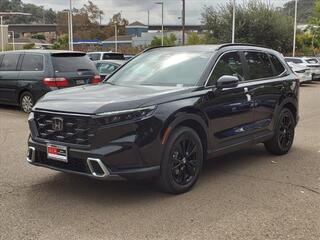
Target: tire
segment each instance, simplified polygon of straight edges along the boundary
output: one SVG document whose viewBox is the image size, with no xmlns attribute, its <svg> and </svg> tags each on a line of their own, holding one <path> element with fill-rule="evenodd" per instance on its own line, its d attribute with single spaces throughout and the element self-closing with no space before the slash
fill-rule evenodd
<svg viewBox="0 0 320 240">
<path fill-rule="evenodd" d="M 167 141 L 163 157 L 161 164 L 161 171 L 160 176 L 158 180 L 158 185 L 166 192 L 173 194 L 179 194 L 187 192 L 191 189 L 198 179 L 203 165 L 203 147 L 200 139 L 197 133 L 193 129 L 186 127 L 180 127 L 174 130 Z"/>
<path fill-rule="evenodd" d="M 28 113 L 30 113 L 32 109 L 32 108 L 34 105 L 34 99 L 31 93 L 29 92 L 25 92 L 21 95 L 20 100 L 20 106 L 23 112 Z"/>
<path fill-rule="evenodd" d="M 265 145 L 266 150 L 272 154 L 277 155 L 282 155 L 287 154 L 290 150 L 292 146 L 294 140 L 295 132 L 295 122 L 293 114 L 289 109 L 285 108 L 280 112 L 279 118 L 275 127 L 275 133 L 272 139 L 271 139 L 264 143 Z"/>
</svg>

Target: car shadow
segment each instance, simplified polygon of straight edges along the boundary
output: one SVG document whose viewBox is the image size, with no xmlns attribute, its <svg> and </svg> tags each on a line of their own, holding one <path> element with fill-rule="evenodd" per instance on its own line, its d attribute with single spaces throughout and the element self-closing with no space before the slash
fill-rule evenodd
<svg viewBox="0 0 320 240">
<path fill-rule="evenodd" d="M 9 105 L 0 104 L 0 109 L 7 110 L 12 110 L 21 111 L 22 112 L 20 108 L 21 107 Z"/>
<path fill-rule="evenodd" d="M 176 196 L 161 192 L 154 182 L 150 181 L 102 181 L 80 176 L 61 173 L 57 173 L 48 179 L 43 180 L 40 184 L 31 187 L 31 194 L 42 192 L 52 195 L 59 195 L 66 199 L 79 199 L 87 204 L 94 203 L 94 204 L 101 203 L 102 205 L 109 204 L 130 204 L 137 201 L 146 201 L 174 197 Z M 214 178 L 218 179 L 226 174 L 226 172 L 231 172 L 238 169 L 245 169 L 252 166 L 254 164 L 265 164 L 266 160 L 265 157 L 269 155 L 261 146 L 254 146 L 254 147 L 246 149 L 220 157 L 206 161 L 197 187 L 204 181 L 211 180 Z"/>
</svg>

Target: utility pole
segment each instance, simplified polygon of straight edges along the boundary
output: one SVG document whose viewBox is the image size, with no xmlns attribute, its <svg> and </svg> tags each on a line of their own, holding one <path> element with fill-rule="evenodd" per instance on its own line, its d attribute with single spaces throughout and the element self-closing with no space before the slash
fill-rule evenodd
<svg viewBox="0 0 320 240">
<path fill-rule="evenodd" d="M 185 0 L 182 0 L 182 45 L 185 45 Z"/>
<path fill-rule="evenodd" d="M 155 4 L 161 5 L 162 7 L 162 28 L 161 33 L 162 31 L 162 38 L 161 40 L 162 44 L 163 47 L 164 43 L 164 2 L 156 2 Z"/>
<path fill-rule="evenodd" d="M 148 10 L 147 14 L 148 12 L 148 17 L 147 22 L 148 28 L 150 25 L 150 10 Z"/>
<path fill-rule="evenodd" d="M 73 51 L 73 16 L 72 11 L 73 13 L 72 6 L 72 0 L 70 0 L 70 6 L 69 13 L 70 11 L 69 21 L 70 37 L 69 42 L 70 40 L 70 51 Z"/>
<path fill-rule="evenodd" d="M 0 16 L 1 21 L 0 19 L 1 25 L 1 50 L 3 53 L 4 49 L 4 36 L 3 21 L 3 16 Z"/>
<path fill-rule="evenodd" d="M 294 32 L 293 47 L 293 57 L 295 57 L 296 45 L 296 41 L 297 25 L 297 18 L 298 4 L 298 0 L 295 0 L 295 9 L 294 24 Z"/>
<path fill-rule="evenodd" d="M 117 22 L 115 22 L 115 52 L 118 52 L 118 33 Z"/>
<path fill-rule="evenodd" d="M 236 3 L 235 1 L 237 0 L 233 0 L 232 3 L 233 7 L 232 20 L 232 43 L 235 43 L 235 23 L 236 7 Z"/>
</svg>

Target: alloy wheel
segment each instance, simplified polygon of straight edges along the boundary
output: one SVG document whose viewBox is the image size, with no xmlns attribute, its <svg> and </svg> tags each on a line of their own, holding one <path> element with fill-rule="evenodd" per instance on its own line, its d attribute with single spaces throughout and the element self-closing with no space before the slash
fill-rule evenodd
<svg viewBox="0 0 320 240">
<path fill-rule="evenodd" d="M 33 101 L 31 97 L 32 96 L 26 95 L 24 96 L 23 97 L 21 102 L 21 106 L 24 112 L 28 113 L 31 112 L 33 105 Z"/>
<path fill-rule="evenodd" d="M 280 122 L 278 139 L 279 145 L 282 147 L 280 148 L 287 149 L 292 144 L 294 136 L 294 124 L 293 120 L 291 116 L 288 112 L 285 112 L 282 117 Z"/>
<path fill-rule="evenodd" d="M 172 156 L 172 161 L 171 172 L 173 179 L 177 184 L 182 185 L 186 185 L 193 181 L 196 177 L 200 169 L 200 163 L 197 158 L 199 154 L 199 148 L 196 142 L 191 138 L 185 136 L 181 138 L 174 144 L 172 153 L 171 158 Z"/>
</svg>

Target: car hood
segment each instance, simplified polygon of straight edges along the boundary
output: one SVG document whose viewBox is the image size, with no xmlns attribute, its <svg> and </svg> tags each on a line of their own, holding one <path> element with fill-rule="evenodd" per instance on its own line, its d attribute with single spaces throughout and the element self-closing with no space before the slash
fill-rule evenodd
<svg viewBox="0 0 320 240">
<path fill-rule="evenodd" d="M 153 103 L 157 102 L 161 103 L 170 97 L 174 96 L 178 93 L 189 92 L 194 88 L 167 87 L 151 86 L 123 86 L 107 84 L 101 84 L 97 85 L 87 85 L 49 92 L 35 105 L 34 110 L 41 110 L 65 112 L 72 113 L 93 114 L 97 114 L 105 112 L 126 110 L 148 105 L 148 101 Z"/>
</svg>

